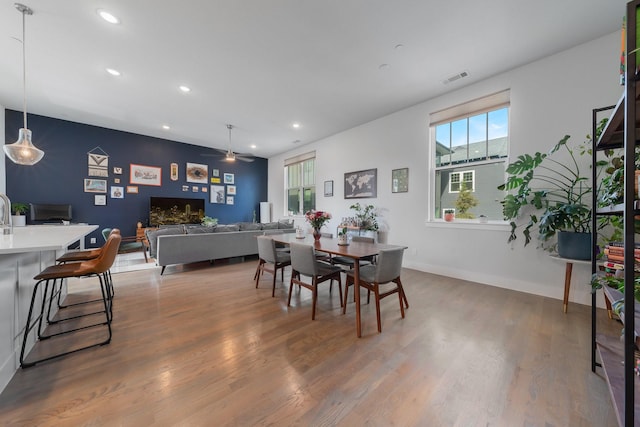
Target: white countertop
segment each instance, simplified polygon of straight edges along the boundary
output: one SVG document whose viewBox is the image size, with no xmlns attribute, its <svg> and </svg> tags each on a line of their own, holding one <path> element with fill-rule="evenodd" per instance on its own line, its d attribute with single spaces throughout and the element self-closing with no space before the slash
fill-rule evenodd
<svg viewBox="0 0 640 427">
<path fill-rule="evenodd" d="M 83 238 L 90 233 L 98 228 L 98 225 L 76 224 L 70 225 L 33 225 L 13 228 L 13 234 L 7 235 L 0 235 L 0 254 L 9 254 L 31 252 L 45 250 L 54 250 L 65 249 L 73 243 Z"/>
</svg>

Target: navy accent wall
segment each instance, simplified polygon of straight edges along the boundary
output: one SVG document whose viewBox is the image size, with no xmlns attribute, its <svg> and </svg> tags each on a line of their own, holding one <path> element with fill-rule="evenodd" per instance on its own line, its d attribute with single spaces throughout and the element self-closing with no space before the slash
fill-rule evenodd
<svg viewBox="0 0 640 427">
<path fill-rule="evenodd" d="M 35 166 L 21 166 L 6 160 L 6 192 L 12 202 L 33 203 L 57 203 L 72 204 L 73 221 L 99 225 L 99 229 L 88 237 L 96 237 L 99 246 L 103 240 L 98 230 L 107 227 L 119 227 L 125 236 L 135 235 L 136 222 L 148 225 L 149 196 L 205 198 L 205 214 L 217 218 L 221 224 L 253 220 L 254 210 L 259 220 L 259 202 L 267 200 L 268 161 L 261 157 L 250 163 L 244 162 L 227 163 L 216 157 L 206 157 L 203 153 L 213 154 L 217 152 L 204 147 L 46 117 L 28 114 L 28 127 L 32 131 L 34 144 L 45 152 L 44 158 Z M 223 185 L 223 173 L 233 173 L 236 191 L 233 205 L 210 203 L 210 181 L 213 169 L 219 169 L 221 183 L 216 185 Z M 161 168 L 161 186 L 138 185 L 138 194 L 126 193 L 129 184 L 131 163 Z M 88 176 L 88 153 L 98 147 L 108 154 L 108 177 Z M 22 112 L 5 110 L 5 141 L 10 144 L 17 140 L 19 130 L 22 126 Z M 186 162 L 208 165 L 208 184 L 195 184 L 186 181 Z M 105 179 L 107 183 L 107 193 L 94 193 L 84 192 L 84 179 Z M 123 199 L 111 198 L 110 190 L 112 186 L 120 186 L 125 190 Z M 97 194 L 106 194 L 106 206 L 95 206 L 93 197 Z M 178 181 L 170 180 L 170 163 L 178 163 Z M 114 166 L 122 169 L 122 175 L 114 175 Z M 188 186 L 188 191 L 183 191 L 183 186 Z M 198 191 L 193 193 L 193 187 L 197 187 Z M 114 179 L 120 179 L 120 183 L 115 183 Z"/>
</svg>

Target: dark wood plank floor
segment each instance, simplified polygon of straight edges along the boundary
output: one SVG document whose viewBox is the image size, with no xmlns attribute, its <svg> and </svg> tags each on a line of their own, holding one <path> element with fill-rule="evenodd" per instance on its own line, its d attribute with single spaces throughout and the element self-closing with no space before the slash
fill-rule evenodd
<svg viewBox="0 0 640 427">
<path fill-rule="evenodd" d="M 311 292 L 294 290 L 291 308 L 286 305 L 288 287 L 278 281 L 275 298 L 271 298 L 271 277 L 265 274 L 257 290 L 252 279 L 257 260 L 211 266 L 205 263 L 168 271 L 162 278 L 156 270 L 114 274 L 117 292 L 114 306 L 113 341 L 109 344 L 19 371 L 0 396 L 0 417 L 3 425 L 20 426 L 169 426 L 252 425 L 437 426 L 615 426 L 616 422 L 605 380 L 590 370 L 590 308 L 572 304 L 564 315 L 560 301 L 404 269 L 403 280 L 411 306 L 401 320 L 397 299 L 390 297 L 382 302 L 383 333 L 377 334 L 374 305 L 363 305 L 363 339 L 356 338 L 354 304 L 350 301 L 346 315 L 341 314 L 337 288 L 330 296 L 327 282 L 321 286 L 316 321 L 311 321 Z M 601 315 L 600 328 L 619 333 L 620 326 Z M 69 285 L 76 293 L 91 285 L 88 278 Z M 563 291 L 558 279 L 558 296 Z"/>
</svg>

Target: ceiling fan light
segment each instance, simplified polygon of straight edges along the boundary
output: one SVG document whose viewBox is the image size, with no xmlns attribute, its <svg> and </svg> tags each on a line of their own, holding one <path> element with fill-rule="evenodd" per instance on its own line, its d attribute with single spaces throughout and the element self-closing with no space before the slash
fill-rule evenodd
<svg viewBox="0 0 640 427">
<path fill-rule="evenodd" d="M 39 162 L 44 157 L 44 152 L 33 145 L 31 139 L 32 132 L 28 129 L 22 128 L 19 131 L 19 136 L 17 141 L 12 144 L 4 145 L 3 149 L 8 158 L 14 163 L 22 165 L 33 165 Z"/>
</svg>

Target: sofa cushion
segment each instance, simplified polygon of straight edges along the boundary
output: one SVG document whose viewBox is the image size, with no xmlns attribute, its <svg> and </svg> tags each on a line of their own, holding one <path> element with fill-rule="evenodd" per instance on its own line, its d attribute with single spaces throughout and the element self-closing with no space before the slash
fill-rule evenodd
<svg viewBox="0 0 640 427">
<path fill-rule="evenodd" d="M 231 224 L 229 225 L 217 225 L 214 230 L 215 233 L 224 232 L 235 232 L 239 231 L 239 225 L 237 224 Z"/>
<path fill-rule="evenodd" d="M 278 229 L 290 229 L 294 228 L 294 222 L 291 220 L 286 219 L 282 219 L 278 221 Z"/>
<path fill-rule="evenodd" d="M 157 248 L 157 237 L 163 235 L 173 235 L 184 234 L 182 228 L 173 227 L 171 228 L 164 228 L 156 230 L 146 230 L 146 236 L 150 246 L 149 251 L 150 257 L 156 258 Z"/>
<path fill-rule="evenodd" d="M 262 224 L 262 228 L 263 230 L 267 230 L 278 229 L 278 222 L 272 222 L 268 223 L 264 223 Z"/>
<path fill-rule="evenodd" d="M 239 230 L 242 231 L 247 231 L 262 230 L 262 224 L 258 223 L 247 222 L 243 222 L 238 224 L 239 226 Z"/>
<path fill-rule="evenodd" d="M 191 225 L 193 226 L 186 226 L 185 228 L 186 234 L 195 234 L 208 233 L 212 233 L 216 230 L 216 226 Z"/>
</svg>

